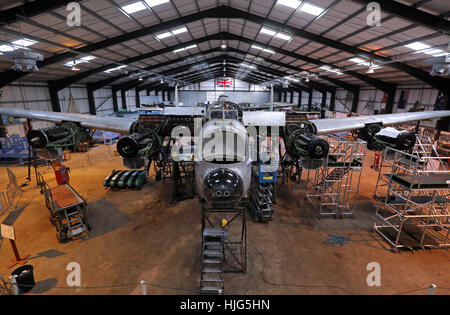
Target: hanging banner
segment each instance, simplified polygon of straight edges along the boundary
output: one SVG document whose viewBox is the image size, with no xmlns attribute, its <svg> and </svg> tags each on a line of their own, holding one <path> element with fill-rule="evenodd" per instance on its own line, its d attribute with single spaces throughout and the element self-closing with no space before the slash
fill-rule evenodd
<svg viewBox="0 0 450 315">
<path fill-rule="evenodd" d="M 401 91 L 400 100 L 399 98 L 398 107 L 400 109 L 404 109 L 406 106 L 407 101 L 408 97 L 408 91 Z"/>
<path fill-rule="evenodd" d="M 233 87 L 233 79 L 231 78 L 217 78 L 216 81 L 216 86 L 219 87 Z"/>
</svg>

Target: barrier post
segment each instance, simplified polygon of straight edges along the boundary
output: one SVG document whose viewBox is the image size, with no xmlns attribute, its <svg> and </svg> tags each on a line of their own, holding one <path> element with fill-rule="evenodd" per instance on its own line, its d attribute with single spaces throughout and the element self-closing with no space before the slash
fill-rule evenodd
<svg viewBox="0 0 450 315">
<path fill-rule="evenodd" d="M 144 280 L 141 280 L 140 285 L 141 283 L 142 295 L 147 295 L 147 291 L 146 284 Z"/>
<path fill-rule="evenodd" d="M 428 295 L 434 295 L 435 293 L 436 286 L 435 284 L 431 284 L 428 290 L 427 296 Z"/>
<path fill-rule="evenodd" d="M 11 285 L 11 294 L 14 295 L 19 295 L 20 291 L 16 280 L 17 275 L 14 275 L 9 277 Z"/>
</svg>

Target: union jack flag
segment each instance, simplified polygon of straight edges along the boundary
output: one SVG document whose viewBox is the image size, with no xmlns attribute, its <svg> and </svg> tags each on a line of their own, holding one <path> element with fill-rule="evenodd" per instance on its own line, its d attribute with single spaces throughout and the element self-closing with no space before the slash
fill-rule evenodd
<svg viewBox="0 0 450 315">
<path fill-rule="evenodd" d="M 218 88 L 219 87 L 232 87 L 233 85 L 233 80 L 228 78 L 218 78 L 216 82 Z"/>
</svg>

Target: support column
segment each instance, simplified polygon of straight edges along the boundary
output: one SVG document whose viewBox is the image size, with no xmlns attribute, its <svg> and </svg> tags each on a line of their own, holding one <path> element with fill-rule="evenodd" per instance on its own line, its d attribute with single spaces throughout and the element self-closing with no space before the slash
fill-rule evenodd
<svg viewBox="0 0 450 315">
<path fill-rule="evenodd" d="M 287 91 L 284 91 L 284 101 L 282 102 L 287 103 Z"/>
<path fill-rule="evenodd" d="M 298 107 L 301 108 L 302 104 L 302 92 L 304 92 L 300 89 L 298 92 L 299 96 L 298 97 Z"/>
<path fill-rule="evenodd" d="M 309 92 L 308 101 L 308 111 L 312 111 L 312 100 L 313 94 L 313 90 L 312 88 Z"/>
<path fill-rule="evenodd" d="M 437 132 L 435 138 L 436 142 L 438 140 L 440 135 L 441 131 L 449 131 L 450 125 L 450 117 L 446 117 L 438 120 L 436 126 Z M 450 110 L 450 91 L 448 91 L 448 94 L 443 93 L 443 106 L 440 107 L 435 110 Z"/>
<path fill-rule="evenodd" d="M 290 93 L 291 93 L 290 96 L 290 103 L 293 104 L 294 100 L 293 102 L 294 98 L 294 90 L 291 90 Z"/>
<path fill-rule="evenodd" d="M 138 88 L 136 88 L 135 91 L 136 103 L 136 107 L 139 108 L 141 107 L 140 100 L 140 96 L 139 94 L 140 92 Z"/>
<path fill-rule="evenodd" d="M 386 114 L 389 114 L 393 112 L 393 108 L 396 91 L 396 90 L 394 87 L 388 94 L 387 92 L 388 96 L 385 111 Z"/>
<path fill-rule="evenodd" d="M 59 99 L 58 90 L 52 83 L 48 83 L 51 101 L 52 109 L 52 111 L 57 112 L 61 112 L 61 107 Z"/>
<path fill-rule="evenodd" d="M 273 84 L 271 84 L 270 87 L 270 111 L 273 111 L 274 99 L 274 91 Z"/>
<path fill-rule="evenodd" d="M 325 117 L 326 106 L 327 92 L 325 91 L 322 92 L 321 109 L 321 118 L 324 119 Z"/>
<path fill-rule="evenodd" d="M 174 97 L 175 99 L 174 103 L 175 101 L 175 106 L 178 106 L 179 104 L 179 97 L 178 88 L 178 84 L 176 84 L 175 87 L 175 93 Z"/>
<path fill-rule="evenodd" d="M 336 89 L 334 89 L 331 93 L 330 103 L 330 107 L 329 109 L 330 111 L 334 111 L 335 109 L 335 105 L 336 93 Z"/>
<path fill-rule="evenodd" d="M 125 90 L 121 90 L 122 105 L 122 109 L 127 110 L 126 94 Z"/>
<path fill-rule="evenodd" d="M 89 106 L 89 110 L 91 115 L 96 115 L 96 107 L 95 103 L 94 92 L 91 88 L 87 88 L 88 100 Z"/>
<path fill-rule="evenodd" d="M 353 113 L 357 113 L 359 99 L 360 89 L 359 87 L 352 92 L 353 94 L 353 98 L 351 112 Z"/>
<path fill-rule="evenodd" d="M 112 94 L 113 106 L 113 110 L 114 112 L 118 112 L 119 111 L 118 107 L 118 103 L 117 92 L 115 89 L 112 89 Z"/>
</svg>

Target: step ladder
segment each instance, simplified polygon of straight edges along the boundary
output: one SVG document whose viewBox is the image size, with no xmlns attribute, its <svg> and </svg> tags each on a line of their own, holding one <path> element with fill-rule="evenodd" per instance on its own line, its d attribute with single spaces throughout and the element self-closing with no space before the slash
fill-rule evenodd
<svg viewBox="0 0 450 315">
<path fill-rule="evenodd" d="M 224 250 L 223 233 L 222 229 L 206 228 L 203 231 L 202 267 L 201 282 L 201 294 L 218 295 L 223 294 L 224 288 L 223 272 Z"/>
<path fill-rule="evenodd" d="M 78 210 L 73 210 L 69 213 L 68 210 L 64 210 L 64 214 L 67 221 L 68 233 L 68 238 L 76 236 L 85 232 L 87 228 L 82 219 L 80 211 L 77 209 Z"/>
</svg>

